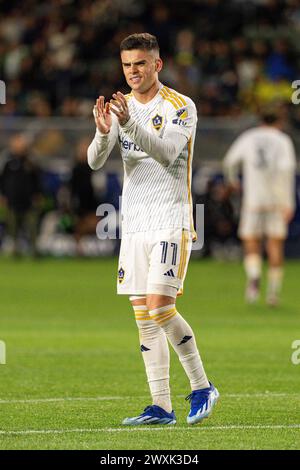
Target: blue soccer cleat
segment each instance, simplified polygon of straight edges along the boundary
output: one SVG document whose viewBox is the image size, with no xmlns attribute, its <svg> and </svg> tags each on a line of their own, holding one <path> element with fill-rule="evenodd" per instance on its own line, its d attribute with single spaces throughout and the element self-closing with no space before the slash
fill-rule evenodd
<svg viewBox="0 0 300 470">
<path fill-rule="evenodd" d="M 193 391 L 193 392 L 185 398 L 190 401 L 191 407 L 190 412 L 187 418 L 187 424 L 194 424 L 198 423 L 211 414 L 213 408 L 217 401 L 219 397 L 219 393 L 217 389 L 210 382 L 210 387 L 208 388 Z"/>
<path fill-rule="evenodd" d="M 170 413 L 167 412 L 162 408 L 156 405 L 152 405 L 145 408 L 143 413 L 136 417 L 128 418 L 124 419 L 122 423 L 124 425 L 129 425 L 133 426 L 140 425 L 150 425 L 156 424 L 167 425 L 171 425 L 176 424 L 176 417 L 174 411 Z"/>
</svg>

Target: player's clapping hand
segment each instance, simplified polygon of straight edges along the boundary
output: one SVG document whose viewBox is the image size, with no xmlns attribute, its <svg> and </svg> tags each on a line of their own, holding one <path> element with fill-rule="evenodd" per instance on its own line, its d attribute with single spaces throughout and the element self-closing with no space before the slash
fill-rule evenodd
<svg viewBox="0 0 300 470">
<path fill-rule="evenodd" d="M 112 123 L 112 117 L 110 111 L 110 106 L 109 102 L 105 103 L 104 98 L 103 96 L 98 96 L 100 97 L 96 100 L 96 104 L 93 109 L 93 113 L 96 125 L 99 131 L 104 134 L 109 134 Z"/>
<path fill-rule="evenodd" d="M 116 115 L 119 121 L 120 125 L 124 125 L 129 120 L 130 116 L 126 98 L 125 97 L 121 92 L 118 92 L 112 95 L 113 99 L 110 100 L 110 108 L 112 112 Z"/>
</svg>

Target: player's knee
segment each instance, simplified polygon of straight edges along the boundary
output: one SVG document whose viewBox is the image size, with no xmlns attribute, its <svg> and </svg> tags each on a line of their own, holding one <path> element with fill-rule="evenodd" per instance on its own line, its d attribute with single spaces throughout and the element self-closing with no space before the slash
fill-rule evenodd
<svg viewBox="0 0 300 470">
<path fill-rule="evenodd" d="M 145 306 L 146 304 L 146 297 L 144 296 L 130 296 L 129 299 L 130 302 L 133 307 L 138 306 Z"/>
<path fill-rule="evenodd" d="M 146 305 L 149 312 L 156 309 L 172 304 L 175 304 L 175 300 L 174 297 L 166 296 L 167 295 L 152 294 L 148 294 L 146 300 Z"/>
</svg>

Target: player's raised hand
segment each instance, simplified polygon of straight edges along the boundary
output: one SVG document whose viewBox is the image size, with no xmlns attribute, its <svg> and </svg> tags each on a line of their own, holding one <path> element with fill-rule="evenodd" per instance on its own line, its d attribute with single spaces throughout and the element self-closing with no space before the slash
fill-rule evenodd
<svg viewBox="0 0 300 470">
<path fill-rule="evenodd" d="M 121 92 L 117 92 L 112 95 L 113 99 L 110 100 L 111 107 L 110 108 L 112 112 L 116 115 L 119 121 L 120 125 L 124 125 L 129 120 L 130 116 L 127 101 L 125 97 Z"/>
<path fill-rule="evenodd" d="M 110 106 L 109 102 L 105 103 L 104 98 L 103 96 L 98 96 L 100 97 L 96 100 L 96 104 L 93 109 L 93 113 L 95 121 L 95 123 L 99 131 L 104 134 L 108 134 L 110 131 L 112 123 L 112 117 L 110 111 Z"/>
</svg>

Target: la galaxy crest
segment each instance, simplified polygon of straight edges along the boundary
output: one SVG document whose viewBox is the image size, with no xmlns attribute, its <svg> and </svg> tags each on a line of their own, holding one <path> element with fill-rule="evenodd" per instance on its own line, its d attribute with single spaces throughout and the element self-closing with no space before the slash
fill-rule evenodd
<svg viewBox="0 0 300 470">
<path fill-rule="evenodd" d="M 118 272 L 118 280 L 119 284 L 122 284 L 124 280 L 125 274 L 125 272 L 123 268 L 121 266 Z"/>
<path fill-rule="evenodd" d="M 152 119 L 152 124 L 153 126 L 157 131 L 161 129 L 163 121 L 163 117 L 158 114 L 156 114 Z"/>
</svg>

